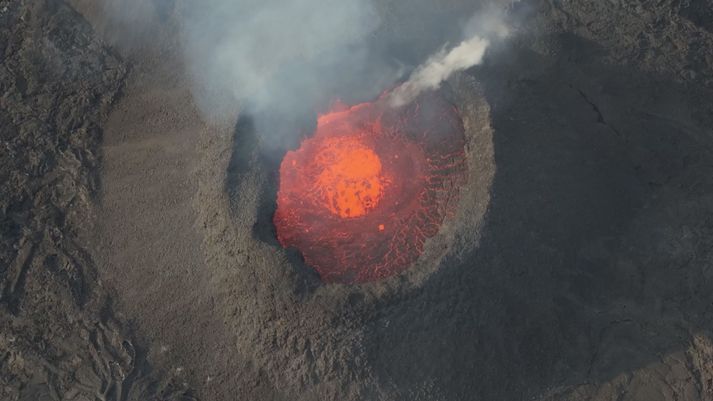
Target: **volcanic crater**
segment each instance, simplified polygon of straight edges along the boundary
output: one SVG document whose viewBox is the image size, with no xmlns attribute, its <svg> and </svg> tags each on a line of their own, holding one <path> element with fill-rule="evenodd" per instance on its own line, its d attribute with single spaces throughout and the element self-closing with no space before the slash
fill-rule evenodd
<svg viewBox="0 0 713 401">
<path fill-rule="evenodd" d="M 457 83 L 423 95 L 410 105 L 395 108 L 388 105 L 388 93 L 375 100 L 351 105 L 335 102 L 329 110 L 313 119 L 301 142 L 291 148 L 269 149 L 256 139 L 261 135 L 248 116 L 242 116 L 236 127 L 234 149 L 228 172 L 228 191 L 233 193 L 231 209 L 244 211 L 250 198 L 244 193 L 259 193 L 256 222 L 252 230 L 253 238 L 271 245 L 272 251 L 287 249 L 292 270 L 310 275 L 316 272 L 322 283 L 358 284 L 382 280 L 418 266 L 409 276 L 422 276 L 437 269 L 442 258 L 457 248 L 457 253 L 467 251 L 477 244 L 477 231 L 488 203 L 488 193 L 493 174 L 491 133 L 488 122 L 488 108 L 475 80 L 459 74 L 450 81 Z M 259 170 L 273 179 L 253 180 Z"/>
<path fill-rule="evenodd" d="M 588 401 L 713 400 L 713 131 L 713 61 L 712 0 L 607 2 L 503 1 L 515 32 L 501 47 L 494 46 L 480 67 L 454 76 L 436 92 L 403 110 L 380 109 L 377 92 L 388 86 L 331 67 L 318 81 L 300 79 L 299 66 L 288 64 L 270 89 L 280 105 L 258 116 L 245 112 L 235 123 L 236 105 L 210 93 L 207 97 L 231 115 L 217 121 L 204 111 L 179 44 L 190 1 L 19 0 L 0 4 L 0 80 L 3 91 L 0 112 L 0 394 L 2 400 L 341 400 L 495 400 Z M 374 50 L 416 66 L 462 29 L 451 22 L 473 14 L 477 2 L 388 1 L 376 3 L 380 26 L 368 40 Z M 338 23 L 311 8 L 286 8 L 304 17 L 281 19 L 265 33 L 296 20 L 299 29 Z M 401 259 L 387 270 L 378 268 L 395 238 L 407 242 Z M 243 2 L 228 1 L 236 10 L 221 33 L 245 32 Z M 345 233 L 374 248 L 340 247 L 333 234 Z M 429 152 L 448 155 L 442 169 L 429 170 Z M 246 36 L 270 51 L 262 35 L 230 35 L 229 48 Z M 419 117 L 439 129 L 407 130 Z M 225 10 L 202 3 L 195 8 L 226 16 Z M 283 220 L 282 210 L 298 210 L 300 220 Z M 349 106 L 328 107 L 330 98 L 342 98 Z M 411 226 L 407 217 L 421 214 L 425 219 Z M 309 88 L 328 95 L 316 102 Z M 273 2 L 251 2 L 259 10 Z M 292 52 L 294 41 L 278 41 Z"/>
</svg>

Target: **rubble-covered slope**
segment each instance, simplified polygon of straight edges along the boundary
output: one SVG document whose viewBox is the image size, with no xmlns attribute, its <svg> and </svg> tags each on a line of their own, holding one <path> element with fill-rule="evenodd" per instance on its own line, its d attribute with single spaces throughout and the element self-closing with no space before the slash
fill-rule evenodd
<svg viewBox="0 0 713 401">
<path fill-rule="evenodd" d="M 120 400 L 172 395 L 171 387 L 150 378 L 138 352 L 112 315 L 110 302 L 98 281 L 97 271 L 81 237 L 94 223 L 90 211 L 98 189 L 99 146 L 101 139 L 101 124 L 121 88 L 127 67 L 124 62 L 95 38 L 91 28 L 77 13 L 61 1 L 51 0 L 0 1 L 0 400 Z"/>
</svg>

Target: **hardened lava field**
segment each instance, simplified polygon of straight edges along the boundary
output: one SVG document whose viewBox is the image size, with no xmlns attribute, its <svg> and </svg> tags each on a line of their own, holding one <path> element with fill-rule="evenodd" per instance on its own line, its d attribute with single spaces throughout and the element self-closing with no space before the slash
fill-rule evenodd
<svg viewBox="0 0 713 401">
<path fill-rule="evenodd" d="M 463 125 L 456 108 L 435 94 L 421 96 L 416 102 L 401 108 L 390 108 L 383 99 L 349 107 L 339 104 L 326 114 L 319 116 L 314 135 L 305 139 L 297 150 L 287 152 L 280 166 L 280 185 L 277 197 L 277 208 L 274 218 L 278 239 L 284 247 L 294 247 L 301 252 L 307 264 L 316 269 L 324 282 L 357 283 L 373 281 L 399 273 L 413 264 L 422 253 L 427 239 L 437 234 L 444 219 L 452 215 L 457 204 L 459 188 L 466 178 Z"/>
</svg>

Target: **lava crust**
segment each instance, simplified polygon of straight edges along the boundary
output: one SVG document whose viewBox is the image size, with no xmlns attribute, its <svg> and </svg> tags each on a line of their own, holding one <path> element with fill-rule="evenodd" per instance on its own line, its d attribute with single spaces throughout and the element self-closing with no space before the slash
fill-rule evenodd
<svg viewBox="0 0 713 401">
<path fill-rule="evenodd" d="M 293 246 L 300 251 L 309 265 L 316 269 L 324 282 L 357 283 L 373 281 L 393 275 L 406 269 L 423 253 L 425 241 L 436 234 L 445 218 L 452 214 L 458 198 L 458 190 L 466 178 L 463 124 L 456 109 L 436 94 L 423 96 L 411 105 L 397 109 L 390 108 L 382 99 L 349 107 L 339 104 L 326 114 L 319 116 L 315 135 L 304 140 L 299 149 L 287 152 L 280 166 L 280 184 L 274 221 L 280 243 L 285 247 Z"/>
</svg>

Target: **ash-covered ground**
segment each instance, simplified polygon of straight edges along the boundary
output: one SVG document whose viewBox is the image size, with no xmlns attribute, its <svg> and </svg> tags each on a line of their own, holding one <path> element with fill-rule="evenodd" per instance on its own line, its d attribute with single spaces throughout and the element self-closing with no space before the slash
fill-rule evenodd
<svg viewBox="0 0 713 401">
<path fill-rule="evenodd" d="M 164 0 L 98 3 L 86 0 L 0 0 L 0 400 L 518 400 L 625 401 L 713 400 L 713 4 L 712 0 L 598 1 L 522 0 L 507 9 L 517 23 L 510 38 L 488 52 L 482 65 L 452 76 L 440 91 L 458 109 L 465 128 L 468 176 L 455 217 L 446 222 L 415 265 L 405 273 L 375 283 L 355 285 L 323 284 L 296 251 L 280 248 L 272 225 L 280 154 L 297 143 L 269 143 L 254 122 L 258 117 L 236 110 L 232 119 L 209 119 L 201 113 L 179 49 L 181 1 Z M 421 60 L 442 43 L 416 16 L 470 14 L 475 5 L 457 1 L 391 1 L 376 2 L 382 24 L 370 40 L 404 60 Z"/>
</svg>

